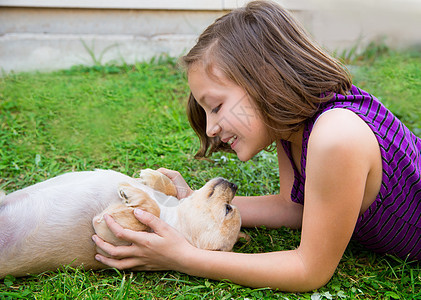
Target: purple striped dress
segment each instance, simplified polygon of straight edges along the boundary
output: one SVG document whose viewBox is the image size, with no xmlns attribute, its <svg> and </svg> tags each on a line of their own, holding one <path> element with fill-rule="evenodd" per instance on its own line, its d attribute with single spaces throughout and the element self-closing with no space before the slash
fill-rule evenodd
<svg viewBox="0 0 421 300">
<path fill-rule="evenodd" d="M 402 258 L 421 260 L 421 139 L 417 137 L 382 104 L 378 99 L 357 87 L 353 86 L 348 96 L 336 94 L 333 99 L 321 105 L 318 113 L 306 122 L 303 137 L 301 163 L 301 176 L 296 168 L 292 158 L 289 142 L 281 141 L 284 148 L 294 167 L 295 178 L 291 194 L 292 201 L 304 204 L 304 192 L 306 160 L 308 139 L 315 122 L 322 113 L 335 108 L 341 108 L 351 110 L 367 123 L 376 136 L 381 150 L 383 171 L 383 179 L 379 194 L 374 202 L 358 219 L 354 232 L 353 237 L 366 247 L 376 252 L 393 254 Z"/>
</svg>

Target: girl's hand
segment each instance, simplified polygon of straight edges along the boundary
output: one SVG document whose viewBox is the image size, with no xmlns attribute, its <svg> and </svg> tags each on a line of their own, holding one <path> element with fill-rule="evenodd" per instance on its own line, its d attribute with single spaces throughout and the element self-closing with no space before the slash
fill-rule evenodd
<svg viewBox="0 0 421 300">
<path fill-rule="evenodd" d="M 98 254 L 94 257 L 99 261 L 111 267 L 119 269 L 132 269 L 137 271 L 180 270 L 179 261 L 182 261 L 182 255 L 185 255 L 189 250 L 193 248 L 179 232 L 169 225 L 152 214 L 136 208 L 135 215 L 138 220 L 152 229 L 155 233 L 142 232 L 138 232 L 123 228 L 118 224 L 108 215 L 104 216 L 106 222 L 111 231 L 120 239 L 132 244 L 129 246 L 115 246 L 104 241 L 95 234 L 92 238 L 97 246 L 109 255 L 109 257 Z"/>
<path fill-rule="evenodd" d="M 156 171 L 158 171 L 165 175 L 173 182 L 176 187 L 177 191 L 177 199 L 181 199 L 185 198 L 189 196 L 193 193 L 193 191 L 188 185 L 182 176 L 178 171 L 171 170 L 163 168 L 160 168 Z"/>
</svg>

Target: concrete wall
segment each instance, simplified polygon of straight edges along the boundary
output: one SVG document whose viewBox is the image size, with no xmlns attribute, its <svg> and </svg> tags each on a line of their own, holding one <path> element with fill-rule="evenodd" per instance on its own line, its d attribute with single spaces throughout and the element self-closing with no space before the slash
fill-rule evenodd
<svg viewBox="0 0 421 300">
<path fill-rule="evenodd" d="M 348 48 L 353 46 L 357 43 L 363 46 L 372 41 L 383 41 L 388 45 L 395 48 L 402 48 L 417 45 L 421 45 L 421 0 L 312 0 L 314 10 L 312 24 L 310 29 L 318 41 L 331 50 Z"/>
<path fill-rule="evenodd" d="M 216 18 L 234 8 L 245 4 L 246 0 L 195 1 L 191 0 L 176 1 L 164 0 L 101 0 L 0 0 L 0 68 L 6 72 L 15 71 L 48 70 L 66 68 L 76 64 L 87 64 L 115 62 L 120 63 L 131 63 L 141 60 L 147 60 L 164 52 L 172 56 L 178 56 L 187 51 L 194 43 L 198 35 Z M 372 40 L 387 36 L 385 42 L 393 46 L 402 47 L 414 44 L 421 44 L 421 0 L 284 0 L 279 2 L 292 11 L 322 45 L 331 50 L 343 49 L 358 43 L 362 46 Z"/>
<path fill-rule="evenodd" d="M 52 8 L 5 8 L 0 11 L 0 27 L 3 32 L 0 38 L 0 66 L 5 70 L 45 70 L 59 68 L 66 68 L 76 64 L 92 64 L 96 62 L 105 63 L 113 61 L 117 63 L 125 62 L 130 63 L 140 60 L 148 59 L 161 53 L 167 53 L 172 56 L 178 56 L 193 45 L 198 33 L 223 12 L 207 11 L 201 12 L 193 11 L 135 10 L 114 9 L 110 10 L 96 9 Z"/>
</svg>

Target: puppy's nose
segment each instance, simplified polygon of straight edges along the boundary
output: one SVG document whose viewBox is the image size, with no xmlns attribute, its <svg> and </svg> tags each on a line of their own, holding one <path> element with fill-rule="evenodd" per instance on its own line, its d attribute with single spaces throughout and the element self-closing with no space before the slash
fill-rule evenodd
<svg viewBox="0 0 421 300">
<path fill-rule="evenodd" d="M 228 184 L 231 189 L 234 193 L 237 191 L 238 187 L 236 184 L 229 182 L 228 183 Z"/>
<path fill-rule="evenodd" d="M 218 180 L 215 185 L 214 188 L 219 185 L 221 185 L 225 188 L 230 188 L 234 193 L 236 192 L 238 188 L 236 184 L 230 182 L 224 178 L 220 177 L 222 178 L 218 178 Z"/>
</svg>

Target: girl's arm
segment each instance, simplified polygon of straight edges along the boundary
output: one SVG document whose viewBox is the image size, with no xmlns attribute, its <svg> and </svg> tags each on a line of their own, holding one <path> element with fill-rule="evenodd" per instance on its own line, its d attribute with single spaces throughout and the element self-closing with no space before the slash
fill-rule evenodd
<svg viewBox="0 0 421 300">
<path fill-rule="evenodd" d="M 258 227 L 263 225 L 269 228 L 279 228 L 283 226 L 295 229 L 301 228 L 302 218 L 303 206 L 292 201 L 290 196 L 294 178 L 294 172 L 289 159 L 280 143 L 278 143 L 277 147 L 280 187 L 280 194 L 260 196 L 236 196 L 232 203 L 237 206 L 240 212 L 242 221 L 242 227 Z"/>
<path fill-rule="evenodd" d="M 255 287 L 270 287 L 288 291 L 296 291 L 311 290 L 317 287 L 313 285 L 305 285 L 303 281 L 306 271 L 299 250 L 257 254 L 246 254 L 203 250 L 196 248 L 188 243 L 180 233 L 150 213 L 135 210 L 135 214 L 139 221 L 152 228 L 154 233 L 132 231 L 121 227 L 110 216 L 104 216 L 109 227 L 118 238 L 132 242 L 132 246 L 114 246 L 105 242 L 95 235 L 93 238 L 96 244 L 112 257 L 110 258 L 97 254 L 96 259 L 109 266 L 121 269 L 130 269 L 138 271 L 176 270 L 188 274 L 217 280 L 226 279 L 239 284 Z"/>
<path fill-rule="evenodd" d="M 303 208 L 303 205 L 295 203 L 281 194 L 275 194 L 277 195 L 255 196 L 247 196 L 249 197 L 237 196 L 234 198 L 233 203 L 239 209 L 242 222 L 242 227 L 256 227 L 265 226 L 269 228 L 279 228 L 283 226 L 294 229 L 301 228 Z"/>
</svg>

